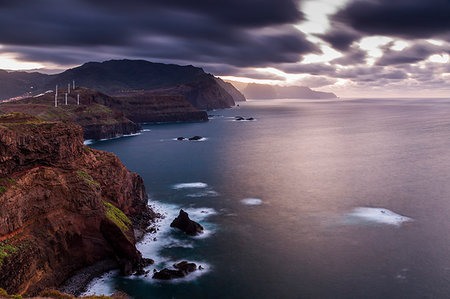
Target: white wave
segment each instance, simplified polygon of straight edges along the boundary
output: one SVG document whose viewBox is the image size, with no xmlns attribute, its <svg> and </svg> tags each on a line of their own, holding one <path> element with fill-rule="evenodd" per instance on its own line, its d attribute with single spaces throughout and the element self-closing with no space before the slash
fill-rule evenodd
<svg viewBox="0 0 450 299">
<path fill-rule="evenodd" d="M 185 139 L 179 140 L 176 138 L 171 139 L 171 140 L 176 141 L 183 141 L 198 142 L 202 142 L 208 140 L 208 138 L 204 137 L 200 138 L 202 139 L 196 140 L 188 140 L 190 139 L 185 137 L 183 138 Z M 161 141 L 163 141 L 162 139 Z"/>
<path fill-rule="evenodd" d="M 264 202 L 261 199 L 257 198 L 244 198 L 246 199 L 242 199 L 241 202 L 242 203 L 245 205 L 253 206 L 260 205 Z"/>
<path fill-rule="evenodd" d="M 219 196 L 219 193 L 213 190 L 205 190 L 207 191 L 199 192 L 195 193 L 186 195 L 188 197 L 194 198 L 207 197 L 215 197 Z"/>
<path fill-rule="evenodd" d="M 88 139 L 84 141 L 83 144 L 85 145 L 89 145 L 95 142 L 95 140 L 93 139 Z"/>
<path fill-rule="evenodd" d="M 142 133 L 140 132 L 136 132 L 138 133 L 126 134 L 110 138 L 99 139 L 101 140 L 98 141 L 103 141 L 116 139 L 121 138 L 128 137 L 132 137 L 142 135 Z"/>
<path fill-rule="evenodd" d="M 144 129 L 140 130 L 140 132 L 149 132 L 152 130 L 148 129 Z"/>
<path fill-rule="evenodd" d="M 172 189 L 183 189 L 200 188 L 206 188 L 209 186 L 205 183 L 201 182 L 193 182 L 191 183 L 182 183 L 176 184 L 172 186 Z"/>
<path fill-rule="evenodd" d="M 112 282 L 112 278 L 117 276 L 121 273 L 120 272 L 119 270 L 114 270 L 106 273 L 99 277 L 92 280 L 87 286 L 86 291 L 81 294 L 81 297 L 85 296 L 98 295 L 104 295 L 109 296 L 116 292 L 117 291 L 114 287 Z"/>
<path fill-rule="evenodd" d="M 399 226 L 404 223 L 414 221 L 411 218 L 404 216 L 398 214 L 394 212 L 384 208 L 364 207 L 356 207 L 353 211 L 349 213 L 344 216 L 344 221 L 351 224 L 364 222 L 371 223 L 385 224 L 390 225 Z"/>
</svg>

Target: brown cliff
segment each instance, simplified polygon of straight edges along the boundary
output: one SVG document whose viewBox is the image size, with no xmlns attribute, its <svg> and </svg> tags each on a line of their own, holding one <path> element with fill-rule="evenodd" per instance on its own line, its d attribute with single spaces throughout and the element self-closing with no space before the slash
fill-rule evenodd
<svg viewBox="0 0 450 299">
<path fill-rule="evenodd" d="M 36 294 L 45 288 L 58 286 L 76 271 L 104 259 L 115 259 L 125 275 L 142 268 L 143 262 L 140 253 L 136 250 L 133 229 L 145 227 L 155 214 L 147 207 L 147 194 L 142 180 L 138 175 L 127 170 L 115 155 L 92 149 L 83 145 L 83 135 L 81 127 L 70 123 L 52 122 L 45 122 L 21 113 L 0 115 L 0 287 L 11 293 L 28 294 Z"/>
<path fill-rule="evenodd" d="M 157 95 L 147 94 L 144 92 L 134 92 L 132 93 L 127 93 L 121 96 L 111 97 L 96 97 L 95 102 L 115 110 L 123 112 L 126 117 L 132 121 L 138 123 L 182 122 L 189 122 L 208 121 L 208 116 L 206 112 L 194 108 L 182 95 Z"/>
</svg>

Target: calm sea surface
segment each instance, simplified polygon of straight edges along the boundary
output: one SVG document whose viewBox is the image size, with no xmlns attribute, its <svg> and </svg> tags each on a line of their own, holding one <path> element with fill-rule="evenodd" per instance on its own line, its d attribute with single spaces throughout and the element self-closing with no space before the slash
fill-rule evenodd
<svg viewBox="0 0 450 299">
<path fill-rule="evenodd" d="M 108 293 L 119 289 L 137 298 L 450 298 L 450 99 L 361 99 L 357 100 L 314 101 L 277 100 L 273 101 L 250 101 L 232 109 L 210 112 L 215 115 L 208 123 L 144 125 L 142 135 L 92 143 L 91 147 L 116 153 L 126 166 L 143 177 L 150 197 L 149 203 L 167 216 L 159 225 L 159 232 L 146 238 L 139 246 L 144 256 L 155 259 L 156 265 L 147 269 L 161 269 L 181 260 L 193 261 L 205 268 L 183 279 L 169 282 L 158 282 L 149 277 L 120 278 L 114 271 L 92 282 L 89 293 Z M 206 228 L 206 234 L 196 238 L 188 237 L 168 227 L 181 207 Z M 195 135 L 207 137 L 204 141 L 174 141 L 179 136 L 190 137 Z M 233 121 L 234 116 L 254 117 L 256 121 Z"/>
</svg>

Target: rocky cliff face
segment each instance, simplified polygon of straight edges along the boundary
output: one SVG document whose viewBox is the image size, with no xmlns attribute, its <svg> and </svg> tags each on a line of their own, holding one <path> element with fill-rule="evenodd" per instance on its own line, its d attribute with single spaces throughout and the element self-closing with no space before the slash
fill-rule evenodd
<svg viewBox="0 0 450 299">
<path fill-rule="evenodd" d="M 127 96 L 104 98 L 106 97 L 96 97 L 94 101 L 115 110 L 123 112 L 126 117 L 134 122 L 139 123 L 177 122 L 187 122 L 208 121 L 208 116 L 206 112 L 195 108 L 180 95 L 156 95 L 146 94 L 143 92 L 137 92 L 133 93 L 128 93 Z"/>
<path fill-rule="evenodd" d="M 83 135 L 81 127 L 70 123 L 52 122 L 45 122 L 24 114 L 16 113 L 0 116 L 0 287 L 11 293 L 34 294 L 45 288 L 58 286 L 77 270 L 103 259 L 115 259 L 125 275 L 142 268 L 143 261 L 135 246 L 134 228 L 145 227 L 155 214 L 147 207 L 147 194 L 142 180 L 138 175 L 127 170 L 115 155 L 95 150 L 83 145 Z"/>
</svg>

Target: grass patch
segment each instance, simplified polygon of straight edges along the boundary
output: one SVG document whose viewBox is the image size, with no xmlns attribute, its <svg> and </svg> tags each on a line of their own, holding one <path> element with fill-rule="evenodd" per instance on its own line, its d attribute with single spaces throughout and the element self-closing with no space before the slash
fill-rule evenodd
<svg viewBox="0 0 450 299">
<path fill-rule="evenodd" d="M 16 181 L 15 180 L 10 178 L 4 177 L 5 178 L 0 178 L 0 195 L 1 195 L 6 192 L 8 187 L 16 183 Z"/>
<path fill-rule="evenodd" d="M 0 298 L 7 298 L 22 299 L 22 296 L 20 295 L 9 295 L 4 289 L 0 288 Z"/>
<path fill-rule="evenodd" d="M 103 204 L 106 210 L 106 217 L 118 227 L 119 227 L 122 232 L 126 235 L 128 234 L 126 234 L 131 227 L 132 223 L 130 219 L 119 209 L 110 203 L 103 201 Z"/>
<path fill-rule="evenodd" d="M 0 267 L 2 264 L 4 259 L 12 254 L 16 253 L 17 252 L 19 248 L 8 243 L 8 241 L 2 241 L 4 242 L 0 242 Z"/>
<path fill-rule="evenodd" d="M 92 177 L 87 173 L 85 171 L 79 170 L 75 172 L 78 174 L 78 175 L 86 180 L 86 182 L 92 185 L 99 187 L 101 185 L 98 182 L 94 181 Z"/>
</svg>

